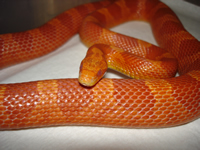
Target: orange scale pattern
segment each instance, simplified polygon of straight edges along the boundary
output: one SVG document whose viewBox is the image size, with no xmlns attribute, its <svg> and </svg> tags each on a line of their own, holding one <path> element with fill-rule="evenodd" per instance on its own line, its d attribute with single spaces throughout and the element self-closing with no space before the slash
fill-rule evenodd
<svg viewBox="0 0 200 150">
<path fill-rule="evenodd" d="M 35 29 L 23 32 L 0 35 L 0 68 L 3 68 L 23 61 L 38 57 L 50 52 L 61 45 L 73 35 L 79 31 L 83 42 L 89 46 L 96 44 L 113 44 L 113 46 L 120 46 L 129 52 L 143 48 L 141 52 L 134 52 L 141 56 L 159 59 L 160 57 L 165 59 L 165 53 L 164 49 L 172 53 L 178 62 L 178 69 L 181 76 L 175 78 L 165 79 L 103 79 L 94 86 L 89 88 L 80 85 L 77 79 L 67 79 L 36 81 L 32 82 L 0 85 L 0 129 L 3 130 L 63 125 L 88 125 L 118 127 L 141 128 L 156 128 L 169 127 L 184 124 L 199 118 L 200 114 L 200 56 L 199 58 L 200 45 L 199 41 L 186 31 L 176 16 L 170 8 L 158 0 L 104 0 L 104 1 L 82 5 L 71 9 L 65 12 L 44 25 Z M 112 32 L 98 24 L 99 20 L 104 20 L 103 24 L 109 27 L 131 19 L 135 19 L 144 20 L 150 22 L 155 37 L 158 43 L 163 49 L 159 50 L 154 46 L 148 43 L 132 38 Z M 157 51 L 150 56 L 145 55 L 154 50 Z M 97 9 L 100 9 L 93 14 L 86 17 L 86 16 Z M 117 22 L 109 22 L 109 20 L 114 20 Z M 166 55 L 170 60 L 172 56 Z M 122 19 L 118 20 L 119 15 Z M 118 42 L 116 39 L 123 40 Z"/>
</svg>

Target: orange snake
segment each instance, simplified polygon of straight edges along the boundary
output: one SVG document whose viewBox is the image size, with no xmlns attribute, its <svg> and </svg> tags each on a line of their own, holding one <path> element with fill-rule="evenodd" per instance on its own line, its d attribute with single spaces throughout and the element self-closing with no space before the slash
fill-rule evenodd
<svg viewBox="0 0 200 150">
<path fill-rule="evenodd" d="M 136 39 L 132 41 L 126 36 L 121 35 L 117 37 L 118 34 L 105 29 L 130 20 L 141 20 L 148 21 L 151 25 L 155 37 L 160 47 L 168 51 L 174 55 L 178 62 L 178 71 L 181 76 L 167 79 L 102 79 L 94 86 L 89 88 L 80 85 L 77 79 L 65 79 L 37 81 L 22 83 L 0 85 L 0 129 L 14 129 L 66 125 L 88 125 L 118 127 L 141 128 L 154 128 L 169 127 L 184 124 L 199 118 L 200 114 L 200 45 L 199 41 L 186 31 L 176 16 L 169 7 L 157 0 L 107 0 L 83 5 L 71 9 L 65 12 L 38 28 L 23 32 L 0 35 L 0 68 L 2 68 L 38 57 L 48 53 L 54 50 L 65 42 L 80 30 L 80 35 L 84 43 L 89 46 L 100 43 L 110 44 L 115 43 L 115 46 L 121 47 L 128 51 L 133 47 L 136 49 L 141 48 L 146 49 L 138 55 L 144 55 L 149 51 L 153 51 L 155 47 Z M 96 11 L 87 17 L 85 16 L 94 11 Z M 157 52 L 157 56 L 164 54 Z M 115 39 L 122 40 L 116 42 Z"/>
</svg>

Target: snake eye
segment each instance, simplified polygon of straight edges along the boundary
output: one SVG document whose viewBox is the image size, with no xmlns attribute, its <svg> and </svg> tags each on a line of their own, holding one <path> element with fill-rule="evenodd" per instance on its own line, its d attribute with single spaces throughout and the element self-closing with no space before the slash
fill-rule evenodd
<svg viewBox="0 0 200 150">
<path fill-rule="evenodd" d="M 100 69 L 97 74 L 97 75 L 99 78 L 102 74 L 102 70 Z"/>
</svg>

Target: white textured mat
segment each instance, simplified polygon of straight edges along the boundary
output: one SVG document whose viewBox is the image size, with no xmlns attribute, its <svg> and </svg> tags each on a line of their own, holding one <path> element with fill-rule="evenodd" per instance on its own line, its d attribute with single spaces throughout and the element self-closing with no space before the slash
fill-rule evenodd
<svg viewBox="0 0 200 150">
<path fill-rule="evenodd" d="M 69 126 L 55 127 L 8 131 L 0 131 L 0 150 L 8 149 L 19 150 L 42 150 L 40 149 L 57 150 L 61 149 L 88 150 L 100 149 L 109 150 L 119 149 L 150 150 L 200 150 L 200 119 L 188 124 L 172 128 L 156 129 L 131 129 L 115 128 L 93 127 Z M 79 65 L 86 53 L 87 49 L 80 41 L 78 35 L 76 35 L 68 42 L 62 46 L 56 51 L 43 57 L 28 62 L 4 69 L 0 71 L 0 83 L 9 83 L 30 81 L 47 79 L 70 78 L 77 78 L 79 69 Z M 198 39 L 200 40 L 200 7 L 198 7 L 181 0 L 162 0 L 167 4 L 176 12 L 183 23 L 186 29 Z M 134 36 L 152 43 L 156 44 L 149 25 L 143 22 L 129 22 L 114 28 L 112 30 L 129 35 Z M 105 76 L 118 78 L 123 77 L 118 74 L 117 75 L 111 72 L 110 72 Z"/>
</svg>

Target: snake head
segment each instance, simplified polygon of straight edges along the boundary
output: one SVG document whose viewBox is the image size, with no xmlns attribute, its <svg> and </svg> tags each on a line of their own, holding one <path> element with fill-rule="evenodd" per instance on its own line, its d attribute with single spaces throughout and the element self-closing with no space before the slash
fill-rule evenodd
<svg viewBox="0 0 200 150">
<path fill-rule="evenodd" d="M 93 51 L 88 52 L 86 56 L 81 63 L 80 68 L 79 74 L 79 78 L 78 79 L 80 84 L 90 87 L 95 85 L 104 75 L 107 69 L 107 63 L 104 57 L 102 52 L 100 52 L 97 50 Z"/>
</svg>

